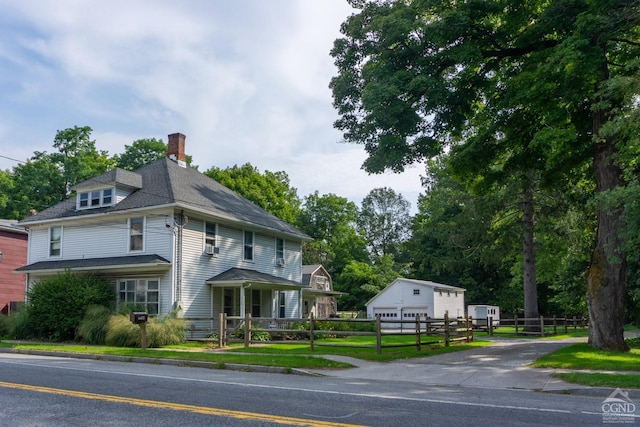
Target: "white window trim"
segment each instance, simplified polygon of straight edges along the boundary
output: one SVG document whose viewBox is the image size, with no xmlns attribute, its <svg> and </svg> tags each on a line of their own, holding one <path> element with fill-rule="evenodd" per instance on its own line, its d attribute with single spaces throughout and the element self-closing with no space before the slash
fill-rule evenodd
<svg viewBox="0 0 640 427">
<path fill-rule="evenodd" d="M 203 226 L 203 252 L 207 252 L 208 247 L 207 242 L 207 225 L 210 224 L 214 226 L 214 243 L 213 248 L 219 247 L 220 245 L 219 227 L 217 223 L 209 221 L 204 221 Z M 244 243 L 244 233 L 243 235 L 243 245 Z"/>
<path fill-rule="evenodd" d="M 105 187 L 107 188 L 102 188 L 79 192 L 77 193 L 76 200 L 76 210 L 85 210 L 94 209 L 102 207 L 106 207 L 115 205 L 116 195 L 116 191 L 115 187 Z M 94 191 L 100 191 L 99 201 L 99 205 L 91 205 L 92 196 L 91 196 Z M 104 201 L 105 196 L 104 194 L 105 190 L 111 190 L 111 202 L 106 204 Z M 81 198 L 83 194 L 87 194 L 87 206 L 81 206 Z"/>
<path fill-rule="evenodd" d="M 146 247 L 146 216 L 137 216 L 128 218 L 127 223 L 127 240 L 126 238 L 127 252 L 130 253 L 141 253 L 145 251 Z M 142 249 L 138 250 L 131 250 L 131 220 L 134 218 L 142 218 Z"/>
<path fill-rule="evenodd" d="M 63 242 L 63 236 L 64 230 L 63 226 L 50 226 L 48 232 L 48 238 L 47 253 L 49 258 L 61 258 L 62 256 Z M 60 245 L 60 253 L 57 255 L 52 255 L 51 251 L 52 235 L 52 231 L 55 227 L 60 229 L 60 237 L 59 241 Z"/>
<path fill-rule="evenodd" d="M 152 278 L 121 278 L 117 279 L 117 301 L 118 307 L 122 304 L 137 304 L 144 305 L 148 313 L 149 311 L 149 305 L 148 296 L 149 292 L 148 285 L 149 282 L 158 282 L 158 287 L 157 291 L 151 291 L 157 293 L 158 301 L 152 304 L 157 304 L 157 313 L 153 313 L 152 315 L 157 315 L 160 313 L 161 303 L 161 282 L 160 278 Z M 122 302 L 120 296 L 121 293 L 120 286 L 122 282 L 126 282 L 131 281 L 135 282 L 133 291 L 134 295 L 134 302 L 127 302 L 129 301 Z M 145 303 L 140 303 L 136 302 L 137 296 L 137 290 L 139 282 L 145 282 Z"/>
<path fill-rule="evenodd" d="M 275 265 L 279 267 L 284 267 L 286 263 L 286 240 L 283 238 L 275 237 L 274 258 L 275 256 Z M 279 256 L 278 245 L 278 240 L 282 241 L 282 252 L 281 256 Z"/>
<path fill-rule="evenodd" d="M 255 232 L 247 230 L 243 230 L 242 239 L 242 260 L 246 262 L 254 262 L 255 260 Z M 250 233 L 252 237 L 251 244 L 251 253 L 252 257 L 250 258 L 246 258 L 245 255 L 246 237 L 247 233 Z"/>
</svg>

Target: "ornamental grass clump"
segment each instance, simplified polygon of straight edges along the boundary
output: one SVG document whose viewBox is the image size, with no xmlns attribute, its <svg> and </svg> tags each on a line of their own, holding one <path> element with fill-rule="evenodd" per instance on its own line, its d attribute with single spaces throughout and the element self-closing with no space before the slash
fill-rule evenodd
<svg viewBox="0 0 640 427">
<path fill-rule="evenodd" d="M 85 343 L 95 345 L 101 345 L 105 344 L 108 322 L 113 312 L 109 308 L 102 306 L 90 306 L 87 311 L 77 330 L 77 338 Z"/>
<path fill-rule="evenodd" d="M 169 345 L 179 344 L 185 342 L 187 327 L 186 322 L 182 319 L 176 317 L 175 312 L 161 318 L 154 318 L 150 317 L 146 325 L 146 346 L 150 348 L 157 348 Z M 122 315 L 119 314 L 110 316 L 107 326 L 107 330 L 105 342 L 106 345 L 120 347 L 141 347 L 142 328 L 137 324 L 133 324 L 130 320 L 128 315 Z"/>
</svg>

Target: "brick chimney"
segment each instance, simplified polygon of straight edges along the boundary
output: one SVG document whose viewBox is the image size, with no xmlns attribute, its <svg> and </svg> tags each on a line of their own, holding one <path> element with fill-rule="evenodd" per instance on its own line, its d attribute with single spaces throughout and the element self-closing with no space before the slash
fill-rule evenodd
<svg viewBox="0 0 640 427">
<path fill-rule="evenodd" d="M 181 167 L 186 167 L 185 140 L 186 136 L 180 133 L 176 133 L 168 135 L 168 147 L 167 156 L 172 160 L 178 163 Z"/>
</svg>

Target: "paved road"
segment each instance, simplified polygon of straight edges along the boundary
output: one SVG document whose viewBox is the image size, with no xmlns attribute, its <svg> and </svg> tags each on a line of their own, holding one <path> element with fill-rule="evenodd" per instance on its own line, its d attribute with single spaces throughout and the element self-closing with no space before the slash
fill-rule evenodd
<svg viewBox="0 0 640 427">
<path fill-rule="evenodd" d="M 358 367 L 351 369 L 314 372 L 329 376 L 351 379 L 371 379 L 419 383 L 427 385 L 453 385 L 497 389 L 519 389 L 551 391 L 589 389 L 589 387 L 566 383 L 551 376 L 553 369 L 534 369 L 527 366 L 539 357 L 576 342 L 584 342 L 587 338 L 561 340 L 515 339 L 490 338 L 495 344 L 463 351 L 421 358 L 415 358 L 384 363 L 368 362 L 356 359 L 335 357 L 336 360 L 348 361 Z"/>
</svg>

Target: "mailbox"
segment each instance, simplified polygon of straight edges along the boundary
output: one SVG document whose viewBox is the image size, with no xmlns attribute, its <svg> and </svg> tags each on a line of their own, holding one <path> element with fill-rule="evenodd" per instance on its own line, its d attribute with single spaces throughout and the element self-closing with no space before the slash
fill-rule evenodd
<svg viewBox="0 0 640 427">
<path fill-rule="evenodd" d="M 145 312 L 131 312 L 130 315 L 130 321 L 135 324 L 147 323 L 148 319 L 148 314 Z"/>
</svg>

